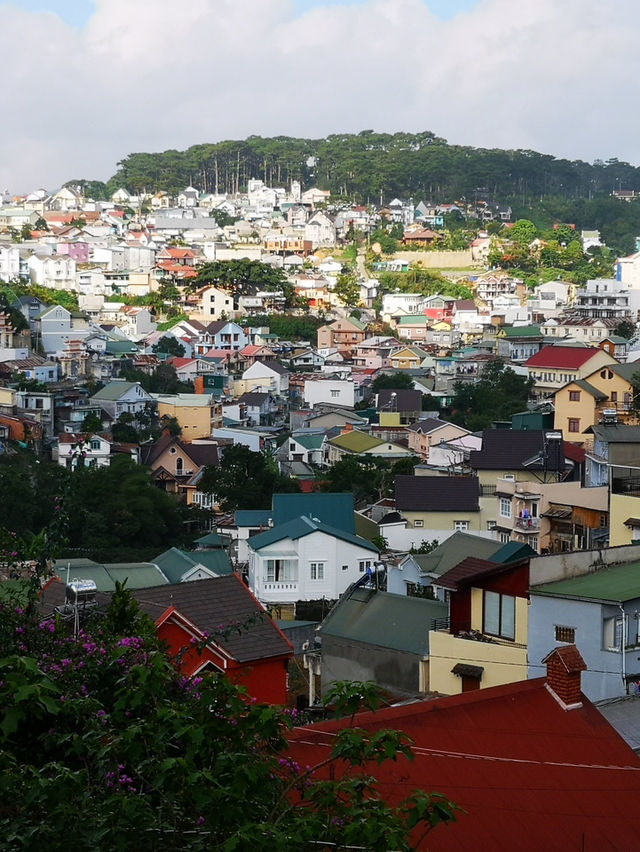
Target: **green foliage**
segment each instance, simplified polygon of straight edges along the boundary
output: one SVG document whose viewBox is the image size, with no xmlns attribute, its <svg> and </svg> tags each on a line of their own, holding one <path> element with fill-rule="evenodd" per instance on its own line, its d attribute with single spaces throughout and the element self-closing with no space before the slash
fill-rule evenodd
<svg viewBox="0 0 640 852">
<path fill-rule="evenodd" d="M 373 381 L 371 385 L 371 390 L 374 395 L 382 389 L 413 389 L 413 381 L 412 377 L 405 373 L 401 372 L 395 372 L 393 373 L 379 373 Z"/>
<path fill-rule="evenodd" d="M 219 467 L 207 466 L 199 485 L 201 491 L 215 495 L 224 511 L 240 509 L 263 509 L 270 508 L 273 493 L 287 493 L 300 491 L 299 483 L 295 480 L 280 474 L 277 469 L 263 453 L 253 452 L 243 445 L 238 444 L 225 448 Z"/>
<path fill-rule="evenodd" d="M 376 501 L 384 497 L 393 495 L 396 475 L 411 474 L 418 459 L 411 456 L 395 461 L 368 455 L 357 456 L 347 455 L 322 474 L 320 490 L 330 492 L 353 492 L 356 503 Z"/>
<path fill-rule="evenodd" d="M 508 236 L 510 240 L 523 247 L 528 247 L 531 242 L 537 237 L 538 233 L 535 224 L 529 220 L 525 219 L 518 219 L 508 231 Z"/>
<path fill-rule="evenodd" d="M 161 353 L 179 357 L 184 357 L 186 351 L 184 345 L 176 338 L 170 335 L 164 335 L 159 341 L 152 346 L 152 351 L 157 354 Z"/>
<path fill-rule="evenodd" d="M 333 291 L 343 305 L 351 307 L 356 306 L 359 302 L 359 298 L 360 290 L 356 276 L 352 273 L 344 273 L 339 275 Z"/>
<path fill-rule="evenodd" d="M 193 393 L 193 382 L 182 382 L 178 377 L 174 366 L 167 363 L 160 363 L 151 374 L 147 374 L 145 371 L 130 367 L 121 371 L 121 376 L 131 382 L 138 382 L 148 393 L 176 394 L 182 392 Z"/>
<path fill-rule="evenodd" d="M 15 282 L 10 286 L 17 296 L 25 295 L 39 298 L 46 305 L 53 305 L 58 304 L 71 312 L 75 312 L 79 311 L 79 307 L 76 293 L 64 290 L 55 290 L 35 284 L 28 284 L 21 282 Z"/>
<path fill-rule="evenodd" d="M 441 795 L 416 791 L 396 807 L 384 802 L 365 766 L 390 760 L 412 760 L 410 739 L 398 731 L 381 730 L 371 733 L 351 725 L 339 732 L 327 757 L 314 766 L 299 767 L 288 750 L 287 737 L 294 715 L 275 707 L 253 703 L 222 674 L 185 679 L 155 638 L 152 622 L 142 616 L 126 591 L 119 585 L 104 619 L 92 618 L 74 638 L 59 619 L 42 616 L 35 607 L 0 602 L 0 798 L 0 849 L 96 850 L 220 850 L 269 849 L 292 852 L 320 844 L 327 848 L 363 847 L 370 850 L 411 850 L 411 831 L 427 831 L 440 822 L 454 820 L 456 807 Z M 373 684 L 342 684 L 332 690 L 335 706 L 352 715 L 359 706 L 375 706 L 379 699 Z M 211 638 L 227 635 L 228 626 L 220 624 Z"/>
<path fill-rule="evenodd" d="M 454 386 L 454 394 L 450 408 L 452 421 L 472 431 L 488 428 L 494 420 L 510 420 L 513 414 L 526 408 L 526 404 L 534 382 L 517 375 L 510 367 L 506 367 L 499 358 L 486 365 L 480 381 L 473 383 L 457 382 Z"/>
<path fill-rule="evenodd" d="M 301 339 L 315 342 L 317 331 L 325 322 L 324 318 L 313 316 L 302 316 L 287 314 L 270 314 L 247 317 L 242 321 L 249 327 L 268 327 L 271 333 L 285 340 L 297 340 Z"/>
<path fill-rule="evenodd" d="M 619 336 L 627 339 L 631 339 L 635 334 L 637 329 L 634 323 L 628 320 L 621 320 L 616 327 L 614 333 Z"/>
<path fill-rule="evenodd" d="M 393 255 L 398 249 L 398 238 L 391 235 L 386 228 L 378 228 L 371 232 L 369 239 L 370 245 L 379 244 L 384 255 Z M 402 232 L 398 237 L 402 238 Z"/>
<path fill-rule="evenodd" d="M 439 545 L 439 541 L 436 539 L 430 540 L 432 541 L 423 540 L 420 545 L 416 548 L 412 546 L 410 550 L 411 553 L 420 554 L 427 554 L 431 552 L 436 549 Z"/>
<path fill-rule="evenodd" d="M 90 413 L 85 416 L 81 425 L 80 431 L 83 433 L 93 433 L 102 431 L 102 422 L 99 416 L 92 413 Z"/>
<path fill-rule="evenodd" d="M 190 282 L 187 289 L 192 290 L 207 284 L 212 284 L 232 294 L 235 299 L 243 295 L 254 295 L 260 291 L 283 293 L 288 303 L 293 298 L 294 290 L 283 270 L 261 262 L 244 258 L 235 260 L 210 262 L 200 267 L 197 277 Z"/>
<path fill-rule="evenodd" d="M 398 290 L 402 292 L 413 292 L 428 295 L 438 294 L 458 299 L 466 299 L 473 298 L 473 292 L 471 288 L 465 285 L 449 281 L 438 272 L 430 270 L 411 267 L 408 272 L 381 272 L 377 275 L 380 285 L 380 292 L 392 292 Z"/>
</svg>

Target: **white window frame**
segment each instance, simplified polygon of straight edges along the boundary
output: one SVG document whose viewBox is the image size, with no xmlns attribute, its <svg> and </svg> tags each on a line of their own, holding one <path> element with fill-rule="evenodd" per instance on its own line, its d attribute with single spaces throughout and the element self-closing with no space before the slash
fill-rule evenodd
<svg viewBox="0 0 640 852">
<path fill-rule="evenodd" d="M 469 530 L 470 526 L 470 522 L 467 520 L 455 520 L 453 523 L 454 530 L 463 532 Z"/>
<path fill-rule="evenodd" d="M 501 497 L 499 506 L 500 516 L 504 518 L 512 518 L 512 512 L 511 499 L 507 498 Z"/>
<path fill-rule="evenodd" d="M 415 520 L 413 525 L 414 525 L 415 528 L 423 528 L 424 526 L 424 521 L 419 519 L 417 520 Z"/>
<path fill-rule="evenodd" d="M 367 568 L 373 567 L 373 560 L 359 560 L 358 567 L 360 573 L 364 573 Z"/>
<path fill-rule="evenodd" d="M 324 581 L 324 575 L 325 561 L 317 561 L 309 563 L 310 571 L 310 580 L 315 581 Z"/>
</svg>

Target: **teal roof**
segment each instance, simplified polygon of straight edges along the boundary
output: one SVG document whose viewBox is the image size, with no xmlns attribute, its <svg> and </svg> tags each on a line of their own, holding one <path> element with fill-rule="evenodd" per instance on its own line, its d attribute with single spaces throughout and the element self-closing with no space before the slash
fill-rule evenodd
<svg viewBox="0 0 640 852">
<path fill-rule="evenodd" d="M 538 556 L 537 552 L 527 544 L 516 541 L 511 541 L 506 543 L 495 552 L 491 556 L 489 561 L 503 564 L 532 556 Z"/>
<path fill-rule="evenodd" d="M 88 559 L 77 558 L 68 560 L 58 560 L 56 566 L 56 572 L 62 581 L 67 582 L 67 575 L 70 580 L 77 579 L 94 580 L 97 590 L 103 592 L 111 592 L 115 590 L 116 581 L 122 583 L 126 580 L 127 588 L 132 589 L 150 588 L 154 586 L 163 585 L 168 582 L 166 575 L 153 563 L 112 563 L 100 564 Z"/>
<path fill-rule="evenodd" d="M 433 321 L 425 315 L 418 314 L 414 315 L 402 316 L 399 319 L 399 325 L 407 325 L 411 324 L 416 325 L 430 325 Z"/>
<path fill-rule="evenodd" d="M 640 563 L 628 563 L 607 568 L 568 580 L 564 580 L 532 587 L 530 591 L 535 594 L 597 601 L 616 602 L 623 602 L 640 597 Z"/>
<path fill-rule="evenodd" d="M 166 551 L 155 559 L 155 563 L 171 583 L 180 583 L 189 571 L 200 564 L 218 576 L 231 574 L 233 570 L 227 553 L 223 550 L 187 552 L 174 547 Z"/>
<path fill-rule="evenodd" d="M 272 510 L 236 510 L 235 515 L 235 523 L 237 527 L 254 527 L 267 526 L 272 517 Z"/>
<path fill-rule="evenodd" d="M 255 552 L 285 539 L 297 540 L 307 535 L 317 532 L 321 532 L 365 549 L 378 553 L 378 549 L 372 543 L 353 534 L 346 533 L 342 530 L 311 519 L 305 516 L 301 516 L 250 538 L 249 545 Z"/>
<path fill-rule="evenodd" d="M 303 515 L 328 525 L 349 534 L 355 534 L 354 504 L 353 493 L 347 493 L 273 494 L 273 517 L 274 527 L 298 518 Z"/>
<path fill-rule="evenodd" d="M 207 547 L 223 547 L 229 542 L 230 538 L 229 536 L 225 536 L 220 534 L 211 532 L 198 538 L 195 543 L 204 548 Z"/>
<path fill-rule="evenodd" d="M 505 326 L 498 332 L 498 336 L 507 338 L 540 337 L 542 336 L 539 325 L 530 325 L 526 326 L 515 327 L 511 326 Z"/>
<path fill-rule="evenodd" d="M 412 558 L 419 567 L 422 575 L 429 575 L 440 576 L 470 556 L 489 560 L 501 546 L 496 540 L 457 531 L 449 537 L 428 554 L 411 554 Z M 425 539 L 429 538 L 428 531 L 425 531 Z"/>
<path fill-rule="evenodd" d="M 119 340 L 108 340 L 105 347 L 105 351 L 110 354 L 116 355 L 127 354 L 137 354 L 139 351 L 137 347 L 132 342 Z"/>
<path fill-rule="evenodd" d="M 434 619 L 448 617 L 448 604 L 438 601 L 359 588 L 344 596 L 333 609 L 322 624 L 319 631 L 321 636 L 333 636 L 365 644 L 426 656 L 429 652 L 429 631 Z"/>
<path fill-rule="evenodd" d="M 296 441 L 301 446 L 308 450 L 321 449 L 324 439 L 324 433 L 316 434 L 295 434 L 291 436 L 291 440 Z"/>
<path fill-rule="evenodd" d="M 116 401 L 137 384 L 135 382 L 117 381 L 113 381 L 108 383 L 105 387 L 95 393 L 91 398 L 92 399 L 112 401 Z"/>
</svg>

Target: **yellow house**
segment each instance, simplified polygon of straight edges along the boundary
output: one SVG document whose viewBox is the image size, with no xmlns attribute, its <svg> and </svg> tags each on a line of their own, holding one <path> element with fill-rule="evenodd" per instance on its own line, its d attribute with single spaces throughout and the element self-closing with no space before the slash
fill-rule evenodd
<svg viewBox="0 0 640 852">
<path fill-rule="evenodd" d="M 526 558 L 506 564 L 469 557 L 437 579 L 436 585 L 450 592 L 450 617 L 447 623 L 429 632 L 430 665 L 430 690 L 448 695 L 520 681 L 527 677 L 528 607 L 529 564 Z"/>
<path fill-rule="evenodd" d="M 548 397 L 570 382 L 586 378 L 606 366 L 618 363 L 612 356 L 597 347 L 556 345 L 544 347 L 523 364 L 528 370 L 529 378 L 534 379 L 534 394 L 538 397 Z"/>
<path fill-rule="evenodd" d="M 391 365 L 393 369 L 414 369 L 419 368 L 427 353 L 417 348 L 411 347 L 404 347 L 391 354 L 390 359 Z"/>
<path fill-rule="evenodd" d="M 588 427 L 597 424 L 604 418 L 614 422 L 630 425 L 638 422 L 634 401 L 640 385 L 635 377 L 640 375 L 640 364 L 633 363 L 621 364 L 615 363 L 601 366 L 584 379 L 571 382 L 558 390 L 554 396 L 555 415 L 554 420 L 555 428 L 562 429 L 568 440 L 577 443 L 590 443 L 590 438 L 582 434 Z"/>
<path fill-rule="evenodd" d="M 430 530 L 441 533 L 447 531 L 476 531 L 487 529 L 481 514 L 479 481 L 477 477 L 419 476 L 400 475 L 396 477 L 395 490 L 396 508 L 406 520 L 409 528 L 424 529 L 426 533 Z"/>
<path fill-rule="evenodd" d="M 212 434 L 212 429 L 222 425 L 221 405 L 210 394 L 196 394 L 180 393 L 178 394 L 152 394 L 157 402 L 158 413 L 161 419 L 164 416 L 176 418 L 182 430 L 182 437 L 186 440 L 193 440 L 199 438 L 209 438 Z"/>
</svg>

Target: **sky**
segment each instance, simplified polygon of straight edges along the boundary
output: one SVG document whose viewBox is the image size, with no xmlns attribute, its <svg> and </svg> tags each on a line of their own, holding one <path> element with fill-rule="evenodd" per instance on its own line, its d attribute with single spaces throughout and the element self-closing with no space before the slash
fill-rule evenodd
<svg viewBox="0 0 640 852">
<path fill-rule="evenodd" d="M 3 75 L 0 145 L 0 188 L 22 193 L 41 187 L 52 190 L 68 179 L 106 179 L 116 172 L 117 162 L 133 151 L 157 151 L 256 135 L 316 136 L 369 129 L 386 132 L 430 130 L 454 144 L 529 149 L 572 159 L 617 158 L 639 164 L 640 112 L 636 109 L 635 82 L 640 76 L 640 21 L 629 0 L 205 0 L 0 0 L 0 47 Z"/>
</svg>

